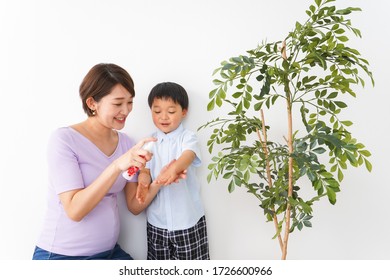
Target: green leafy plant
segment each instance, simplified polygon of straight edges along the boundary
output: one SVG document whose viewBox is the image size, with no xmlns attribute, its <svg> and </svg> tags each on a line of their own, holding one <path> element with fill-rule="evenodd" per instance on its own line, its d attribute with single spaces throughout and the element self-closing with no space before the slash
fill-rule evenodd
<svg viewBox="0 0 390 280">
<path fill-rule="evenodd" d="M 364 166 L 370 172 L 373 167 L 367 158 L 371 155 L 364 145 L 353 138 L 349 129 L 352 125 L 352 121 L 340 119 L 341 113 L 347 107 L 346 96 L 356 97 L 355 86 L 365 86 L 365 82 L 361 75 L 362 71 L 368 77 L 374 87 L 374 80 L 367 60 L 362 57 L 359 51 L 346 45 L 351 33 L 361 38 L 361 32 L 352 26 L 348 15 L 362 9 L 350 7 L 343 9 L 338 9 L 331 3 L 335 0 L 316 0 L 306 12 L 308 19 L 303 24 L 296 22 L 295 27 L 283 41 L 262 44 L 246 53 L 223 61 L 213 74 L 220 76 L 212 81 L 216 85 L 209 94 L 208 110 L 212 111 L 223 105 L 230 109 L 226 117 L 219 117 L 203 125 L 199 129 L 212 128 L 207 144 L 210 154 L 217 146 L 219 150 L 208 167 L 210 171 L 207 178 L 208 182 L 221 177 L 229 182 L 228 187 L 229 192 L 233 192 L 236 187 L 245 187 L 249 193 L 258 198 L 267 221 L 273 221 L 281 250 L 281 259 L 286 259 L 289 234 L 297 228 L 312 227 L 313 203 L 326 196 L 331 204 L 336 204 L 336 196 L 348 165 L 355 167 Z M 271 141 L 268 137 L 270 126 L 265 122 L 264 110 L 273 110 L 280 101 L 285 105 L 287 120 L 287 131 L 281 142 Z M 312 185 L 313 197 L 304 199 L 299 183 L 308 182 Z M 293 130 L 293 122 L 300 125 L 301 130 Z"/>
</svg>

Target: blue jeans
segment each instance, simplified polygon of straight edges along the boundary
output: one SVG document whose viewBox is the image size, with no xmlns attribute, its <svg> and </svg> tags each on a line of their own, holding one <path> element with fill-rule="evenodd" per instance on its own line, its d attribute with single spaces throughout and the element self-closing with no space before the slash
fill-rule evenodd
<svg viewBox="0 0 390 280">
<path fill-rule="evenodd" d="M 134 260 L 128 253 L 126 253 L 117 243 L 113 249 L 90 256 L 69 256 L 53 253 L 40 248 L 36 246 L 32 259 L 35 260 Z"/>
</svg>

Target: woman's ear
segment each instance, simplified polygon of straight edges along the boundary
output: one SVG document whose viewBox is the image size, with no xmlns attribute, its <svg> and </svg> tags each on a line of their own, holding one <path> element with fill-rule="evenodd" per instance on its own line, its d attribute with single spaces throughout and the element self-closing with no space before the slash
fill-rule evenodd
<svg viewBox="0 0 390 280">
<path fill-rule="evenodd" d="M 96 102 L 93 97 L 89 97 L 86 99 L 86 103 L 89 108 L 91 111 L 95 111 L 96 109 Z"/>
</svg>

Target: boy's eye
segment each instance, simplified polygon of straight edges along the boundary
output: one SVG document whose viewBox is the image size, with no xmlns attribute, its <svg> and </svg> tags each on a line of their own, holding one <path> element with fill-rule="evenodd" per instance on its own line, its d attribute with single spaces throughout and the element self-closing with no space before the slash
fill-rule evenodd
<svg viewBox="0 0 390 280">
<path fill-rule="evenodd" d="M 121 106 L 123 104 L 112 104 L 116 106 Z"/>
<path fill-rule="evenodd" d="M 162 113 L 159 111 L 154 111 L 155 115 L 156 114 Z"/>
<path fill-rule="evenodd" d="M 175 111 L 170 111 L 167 113 L 171 114 L 175 114 L 177 112 Z"/>
</svg>

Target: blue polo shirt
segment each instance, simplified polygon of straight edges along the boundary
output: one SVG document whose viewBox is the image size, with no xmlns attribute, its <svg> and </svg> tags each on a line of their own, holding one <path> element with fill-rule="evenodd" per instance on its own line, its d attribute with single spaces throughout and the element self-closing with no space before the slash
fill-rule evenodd
<svg viewBox="0 0 390 280">
<path fill-rule="evenodd" d="M 196 156 L 192 164 L 188 167 L 186 179 L 182 179 L 177 183 L 173 183 L 170 185 L 161 187 L 158 193 L 146 210 L 148 222 L 156 227 L 169 230 L 183 230 L 194 226 L 204 214 L 204 210 L 200 192 L 200 185 L 196 173 L 196 167 L 200 166 L 201 160 L 197 137 L 195 133 L 186 129 L 181 124 L 177 129 L 167 134 L 159 130 L 152 135 L 157 138 L 157 142 L 153 149 L 153 156 L 146 166 L 151 170 L 152 181 L 158 176 L 162 167 L 168 164 L 174 159 L 178 159 L 184 150 L 190 150 L 194 152 Z"/>
</svg>

